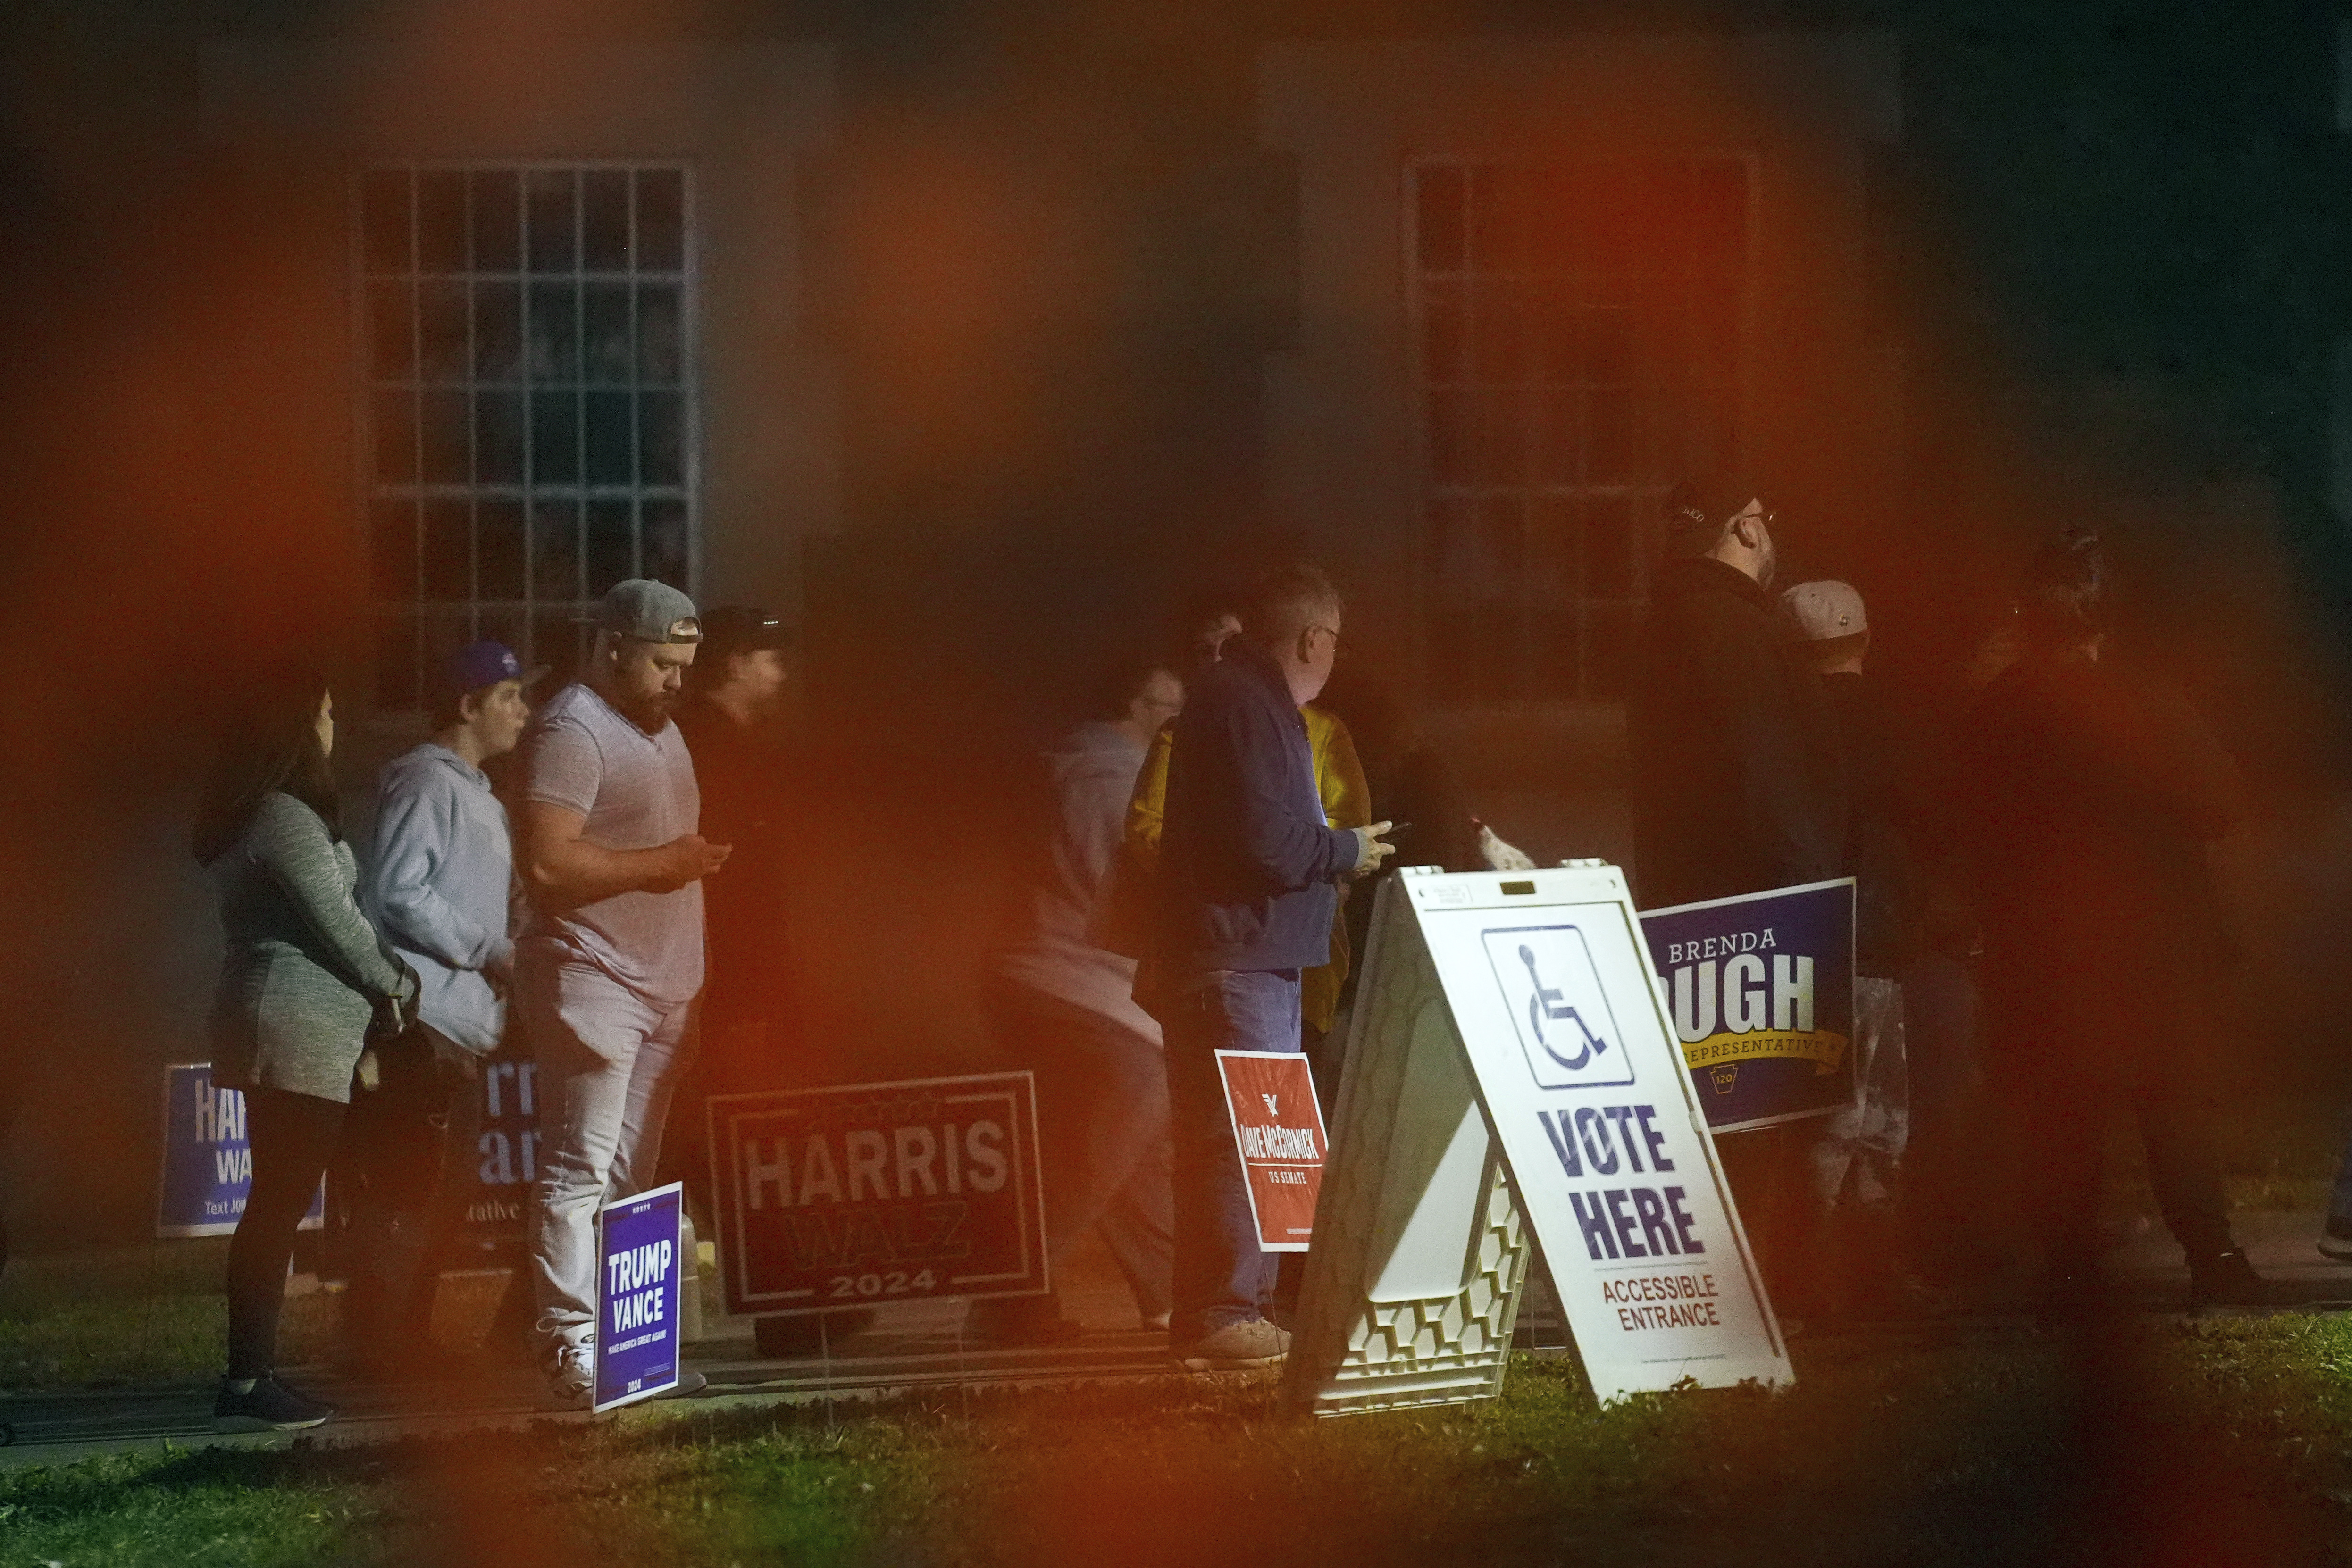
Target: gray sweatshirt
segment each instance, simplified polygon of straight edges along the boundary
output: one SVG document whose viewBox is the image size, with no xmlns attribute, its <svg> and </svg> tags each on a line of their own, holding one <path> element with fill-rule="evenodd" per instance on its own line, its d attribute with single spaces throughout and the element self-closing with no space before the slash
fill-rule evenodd
<svg viewBox="0 0 2352 1568">
<path fill-rule="evenodd" d="M 240 836 L 211 866 L 226 938 L 225 967 L 210 1020 L 215 1083 L 231 1088 L 268 1087 L 347 1103 L 352 1075 L 377 999 L 404 993 L 409 978 L 354 902 L 355 863 L 349 844 L 332 839 L 323 821 L 308 806 L 281 791 L 264 796 Z"/>
<path fill-rule="evenodd" d="M 1131 999 L 1137 962 L 1098 946 L 1091 937 L 1120 855 L 1127 807 L 1147 748 L 1108 721 L 1083 724 L 1047 755 L 1057 810 L 1045 876 L 1028 894 L 1029 928 L 1024 938 L 996 955 L 996 971 L 1007 979 L 1102 1016 L 1156 1045 L 1161 1044 L 1161 1028 Z"/>
<path fill-rule="evenodd" d="M 370 860 L 362 901 L 386 937 L 421 977 L 418 1018 L 455 1043 L 479 1055 L 495 1051 L 503 1032 L 506 1001 L 489 975 L 509 973 L 512 851 L 507 815 L 487 776 L 446 747 L 426 742 L 388 763 L 380 777 Z"/>
</svg>

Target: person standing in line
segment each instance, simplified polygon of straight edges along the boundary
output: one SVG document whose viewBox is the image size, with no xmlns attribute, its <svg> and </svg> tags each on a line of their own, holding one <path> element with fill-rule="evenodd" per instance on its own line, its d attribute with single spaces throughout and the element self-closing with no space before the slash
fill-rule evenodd
<svg viewBox="0 0 2352 1568">
<path fill-rule="evenodd" d="M 596 639 L 582 679 L 563 688 L 541 708 L 524 739 L 517 856 L 531 914 L 517 950 L 515 998 L 536 1059 L 541 1131 L 530 1251 L 549 1396 L 557 1406 L 583 1406 L 592 1399 L 596 1291 L 596 1213 L 603 1204 L 641 1189 L 656 1165 L 675 1082 L 691 1055 L 693 1012 L 705 976 L 702 880 L 724 865 L 730 850 L 700 835 L 698 789 L 686 743 L 670 717 L 703 633 L 691 600 L 673 586 L 633 579 L 610 590 L 593 619 Z"/>
<path fill-rule="evenodd" d="M 1830 717 L 1817 675 L 1789 643 L 1769 592 L 1778 565 L 1772 512 L 1753 483 L 1715 476 L 1679 484 L 1664 504 L 1666 559 L 1657 576 L 1628 698 L 1634 846 L 1633 879 L 1644 908 L 1657 909 L 1821 881 L 1842 874 L 1846 809 Z M 1784 1306 L 1806 1299 L 1813 1287 L 1798 1256 L 1813 1221 L 1800 1146 L 1813 1129 L 1801 1123 L 1747 1131 L 1720 1140 L 1726 1173 L 1769 1285 Z"/>
<path fill-rule="evenodd" d="M 1189 1368 L 1213 1370 L 1269 1365 L 1286 1355 L 1289 1336 L 1263 1315 L 1275 1271 L 1259 1245 L 1213 1053 L 1220 1049 L 1292 1052 L 1301 1049 L 1300 971 L 1328 958 L 1339 879 L 1374 869 L 1393 848 L 1381 840 L 1386 822 L 1338 831 L 1326 822 L 1300 708 L 1322 691 L 1338 653 L 1342 601 L 1326 576 L 1299 566 L 1269 576 L 1244 609 L 1242 632 L 1201 677 L 1175 727 L 1159 870 L 1150 1006 L 1163 1025 L 1175 1154 L 1175 1252 L 1171 1346 Z"/>
<path fill-rule="evenodd" d="M 2078 1322 L 2099 1308 L 2098 1194 L 2107 1113 L 2120 1097 L 2137 1122 L 2158 1203 L 2189 1266 L 2191 1304 L 2276 1305 L 2277 1288 L 2256 1273 L 2232 1236 L 2213 1137 L 2215 1071 L 2227 1049 L 2225 1009 L 2217 1003 L 2234 951 L 2206 852 L 2242 813 L 2242 785 L 2235 764 L 2187 701 L 2116 661 L 2110 647 L 2110 571 L 2096 535 L 2071 529 L 2045 544 L 2029 568 L 2019 601 L 2025 652 L 1982 692 L 1969 723 L 1968 827 L 1983 928 L 1987 1063 L 1992 1103 L 2012 1109 L 2023 1157 L 1993 1164 L 2016 1173 L 2004 1207 L 2025 1217 L 2042 1248 L 2042 1316 L 2055 1322 Z"/>
<path fill-rule="evenodd" d="M 824 1082 L 804 1061 L 787 899 L 785 765 L 776 724 L 789 681 L 787 655 L 793 638 L 779 618 L 753 606 L 723 606 L 702 617 L 703 638 L 676 720 L 692 758 L 707 836 L 733 846 L 727 876 L 704 890 L 709 979 L 701 1011 L 701 1047 L 693 1073 L 711 1094 Z"/>
<path fill-rule="evenodd" d="M 225 1431 L 306 1429 L 331 1419 L 334 1410 L 289 1386 L 275 1375 L 278 1328 L 295 1234 L 336 1148 L 370 1035 L 397 1033 L 411 1019 L 420 982 L 380 937 L 355 904 L 356 861 L 336 825 L 340 809 L 329 761 L 334 737 L 331 696 L 322 677 L 307 671 L 278 672 L 247 693 L 213 766 L 191 841 L 195 859 L 211 873 L 226 943 L 223 971 L 208 1020 L 215 1086 L 244 1091 L 253 1168 L 247 1201 L 229 1247 L 227 1368 L 214 1406 L 214 1427 Z"/>
<path fill-rule="evenodd" d="M 1872 637 L 1862 595 L 1845 581 L 1818 580 L 1795 584 L 1780 596 L 1780 609 L 1791 635 L 1819 676 L 1844 766 L 1849 804 L 1843 863 L 1856 882 L 1853 1032 L 1856 1096 L 1853 1104 L 1828 1118 L 1811 1150 L 1818 1197 L 1851 1253 L 1830 1260 L 1824 1273 L 1842 1280 L 1858 1277 L 1849 1260 L 1885 1260 L 1895 1256 L 1892 1235 L 1864 1235 L 1890 1229 L 1908 1144 L 1910 1115 L 1908 1030 L 1903 978 L 1921 947 L 1918 889 L 1896 784 L 1897 744 L 1883 692 L 1864 669 Z M 1873 1266 L 1861 1270 L 1860 1284 L 1882 1293 L 1899 1288 L 1893 1270 Z"/>
<path fill-rule="evenodd" d="M 1349 831 L 1371 821 L 1373 800 L 1353 736 L 1345 720 L 1327 705 L 1311 702 L 1301 706 L 1318 792 L 1328 827 Z M 1345 918 L 1350 889 L 1339 888 L 1341 918 L 1335 918 L 1325 962 L 1307 968 L 1301 976 L 1302 1034 L 1318 1086 L 1336 1082 L 1339 1045 L 1329 1040 L 1352 962 L 1351 933 Z M 1172 727 L 1165 725 L 1154 735 L 1128 805 L 1124 831 L 1127 858 L 1144 877 L 1155 875 L 1165 814 Z M 1194 624 L 1192 637 L 1195 674 L 1216 664 L 1224 644 L 1242 624 L 1238 612 L 1228 610 L 1205 612 Z M 1142 977 L 1147 992 L 1152 978 Z"/>
<path fill-rule="evenodd" d="M 423 981 L 413 1025 L 379 1046 L 381 1087 L 354 1104 L 350 1140 L 356 1155 L 355 1274 L 346 1305 L 346 1338 L 355 1361 L 376 1372 L 413 1376 L 428 1364 L 431 1313 L 441 1253 L 454 1235 L 457 1179 L 473 1152 L 474 1117 L 458 1113 L 457 1102 L 476 1090 L 478 1061 L 497 1051 L 503 1038 L 515 955 L 510 928 L 513 859 L 508 816 L 482 766 L 515 748 L 530 716 L 526 688 L 535 676 L 503 643 L 484 639 L 454 653 L 436 682 L 431 738 L 387 764 L 381 775 L 362 905 Z"/>
<path fill-rule="evenodd" d="M 697 1059 L 681 1081 L 666 1163 L 685 1184 L 699 1226 L 715 1227 L 706 1103 L 709 1096 L 844 1082 L 842 1065 L 820 1054 L 804 1030 L 791 931 L 787 831 L 793 818 L 778 721 L 789 685 L 793 635 L 779 618 L 758 607 L 730 605 L 702 616 L 703 638 L 676 721 L 693 759 L 707 836 L 733 846 L 727 874 L 704 889 L 709 977 L 701 1007 Z M 852 1308 L 820 1314 L 758 1317 L 753 1325 L 755 1347 L 764 1358 L 811 1354 L 841 1342 L 873 1322 L 871 1308 Z"/>
<path fill-rule="evenodd" d="M 1685 482 L 1669 495 L 1664 512 L 1668 559 L 1659 571 L 1628 701 L 1637 881 L 1646 907 L 1665 907 L 1799 884 L 1839 875 L 1846 811 L 1823 692 L 1810 665 L 1789 646 L 1769 592 L 1778 568 L 1772 512 L 1749 482 L 1721 478 Z"/>
<path fill-rule="evenodd" d="M 1171 667 L 1154 662 L 1124 671 L 1101 716 L 1079 726 L 1043 758 L 1052 787 L 1051 820 L 1011 938 L 992 957 L 985 988 L 992 1021 L 1013 1060 L 1035 1070 L 1044 1148 L 1047 1253 L 1052 1272 L 1088 1228 L 1097 1228 L 1128 1282 L 1145 1329 L 1165 1329 L 1169 1322 L 1172 1238 L 1169 1098 L 1161 1028 L 1132 998 L 1137 961 L 1100 946 L 1097 932 L 1118 860 L 1128 804 L 1151 738 L 1183 707 L 1184 686 Z M 975 1302 L 971 1320 L 978 1336 L 1002 1343 L 1034 1343 L 1073 1337 L 1081 1326 L 1060 1316 L 1058 1297 L 1050 1295 Z"/>
</svg>

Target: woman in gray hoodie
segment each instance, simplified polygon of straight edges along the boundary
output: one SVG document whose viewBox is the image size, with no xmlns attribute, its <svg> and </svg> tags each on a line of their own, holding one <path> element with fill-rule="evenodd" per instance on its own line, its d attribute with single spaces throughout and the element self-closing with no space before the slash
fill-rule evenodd
<svg viewBox="0 0 2352 1568">
<path fill-rule="evenodd" d="M 215 1404 L 215 1427 L 225 1430 L 294 1429 L 323 1424 L 334 1412 L 288 1387 L 275 1376 L 276 1333 L 295 1233 L 337 1144 L 371 1027 L 401 1028 L 417 993 L 417 977 L 382 941 L 354 904 L 355 861 L 336 826 L 338 805 L 327 758 L 332 745 L 331 699 L 322 677 L 308 673 L 281 674 L 253 688 L 224 738 L 193 834 L 193 851 L 213 877 L 226 938 L 225 967 L 209 1020 L 215 1084 L 244 1090 L 253 1169 L 247 1202 L 229 1249 L 227 1371 Z"/>
</svg>

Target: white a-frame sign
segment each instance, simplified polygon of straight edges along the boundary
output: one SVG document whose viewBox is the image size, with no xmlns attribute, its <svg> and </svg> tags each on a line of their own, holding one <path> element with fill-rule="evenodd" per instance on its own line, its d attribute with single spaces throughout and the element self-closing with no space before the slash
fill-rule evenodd
<svg viewBox="0 0 2352 1568">
<path fill-rule="evenodd" d="M 1721 1171 L 1620 870 L 1598 862 L 1528 873 L 1443 873 L 1410 867 L 1379 890 L 1284 1390 L 1290 1408 L 1327 1415 L 1466 1400 L 1497 1394 L 1534 1240 L 1540 1239 L 1581 1363 L 1601 1400 L 1691 1381 L 1707 1386 L 1792 1382 L 1787 1353 Z"/>
</svg>

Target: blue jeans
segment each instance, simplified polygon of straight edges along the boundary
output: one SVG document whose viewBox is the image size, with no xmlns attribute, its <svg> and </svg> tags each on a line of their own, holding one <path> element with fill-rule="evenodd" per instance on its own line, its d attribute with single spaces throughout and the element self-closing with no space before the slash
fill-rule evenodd
<svg viewBox="0 0 2352 1568">
<path fill-rule="evenodd" d="M 1220 971 L 1173 979 L 1161 1004 L 1173 1138 L 1175 1248 L 1171 1343 L 1180 1344 L 1259 1318 L 1274 1283 L 1279 1255 L 1262 1252 L 1214 1053 L 1220 1050 L 1295 1052 L 1302 1049 L 1299 971 Z"/>
</svg>

